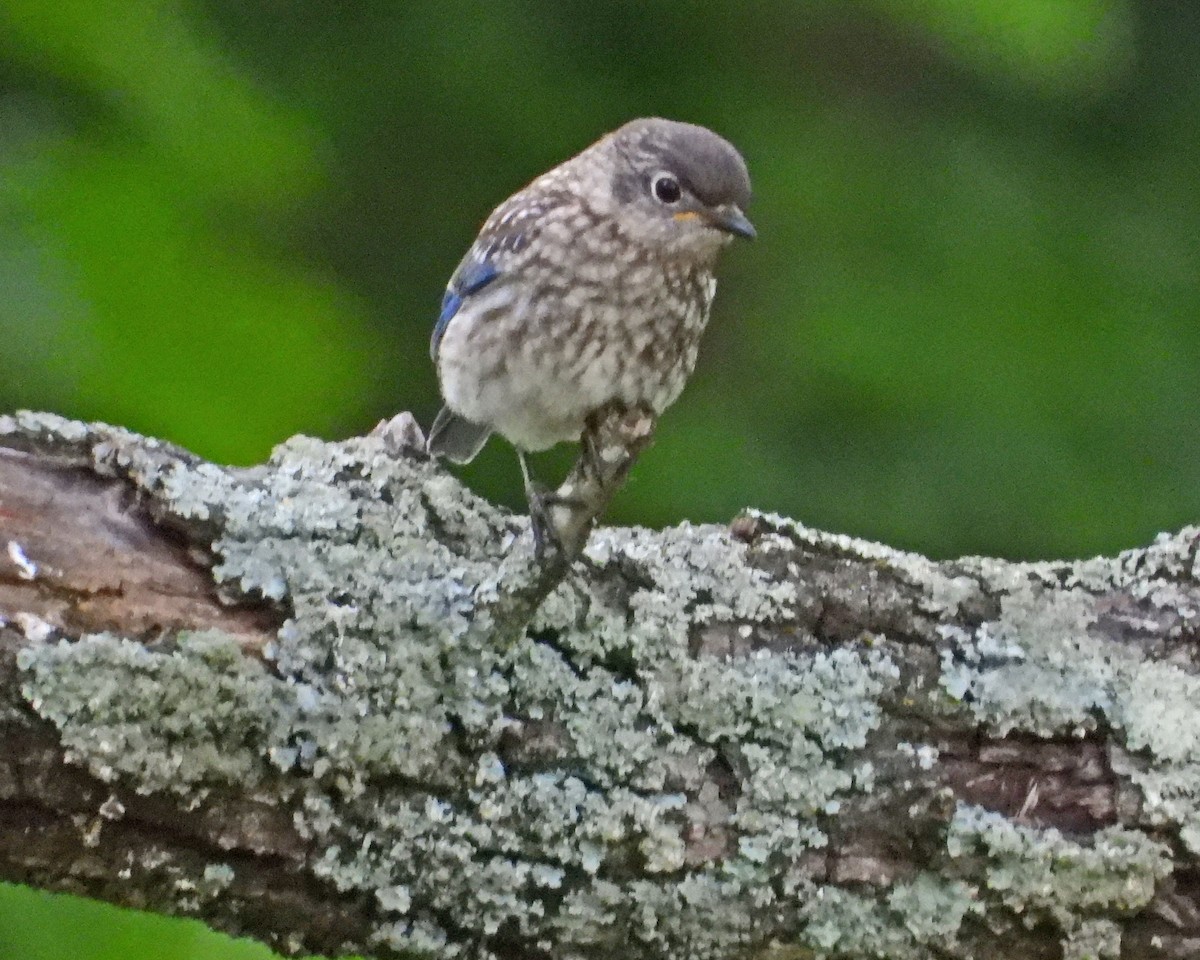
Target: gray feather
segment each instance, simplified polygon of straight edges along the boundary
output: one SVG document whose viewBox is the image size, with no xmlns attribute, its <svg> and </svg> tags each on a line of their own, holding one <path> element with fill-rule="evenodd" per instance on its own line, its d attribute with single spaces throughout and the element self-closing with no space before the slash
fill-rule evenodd
<svg viewBox="0 0 1200 960">
<path fill-rule="evenodd" d="M 430 456 L 443 457 L 457 463 L 467 463 L 474 459 L 489 437 L 492 431 L 490 427 L 477 424 L 463 418 L 454 413 L 447 407 L 443 407 L 437 415 L 429 433 L 426 448 Z"/>
<path fill-rule="evenodd" d="M 731 203 L 744 209 L 751 198 L 751 186 L 745 161 L 730 143 L 708 129 L 690 124 L 656 118 L 647 118 L 629 122 L 611 135 L 616 148 L 630 159 L 631 168 L 620 171 L 614 189 L 619 194 L 635 195 L 645 187 L 639 178 L 649 171 L 643 169 L 647 164 L 671 171 L 701 202 L 713 207 Z M 634 178 L 634 183 L 621 183 L 621 178 Z"/>
</svg>

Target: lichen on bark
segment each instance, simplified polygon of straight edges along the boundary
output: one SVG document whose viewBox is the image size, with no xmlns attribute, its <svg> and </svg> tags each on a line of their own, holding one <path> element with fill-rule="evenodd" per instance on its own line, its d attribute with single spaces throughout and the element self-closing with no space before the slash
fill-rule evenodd
<svg viewBox="0 0 1200 960">
<path fill-rule="evenodd" d="M 943 564 L 751 512 L 734 524 L 653 531 L 601 528 L 566 578 L 520 623 L 511 600 L 537 571 L 527 522 L 482 502 L 430 461 L 376 435 L 335 444 L 294 437 L 259 468 L 224 469 L 120 430 L 29 415 L 0 419 L 0 445 L 106 478 L 132 492 L 158 529 L 183 540 L 226 601 L 273 611 L 277 626 L 256 644 L 231 629 L 167 628 L 158 633 L 72 630 L 65 619 L 44 638 L 13 640 L 22 710 L 52 726 L 65 762 L 116 790 L 203 813 L 242 793 L 278 810 L 294 832 L 289 861 L 356 917 L 340 941 L 252 928 L 279 947 L 474 957 L 527 955 L 721 958 L 771 946 L 839 958 L 990 957 L 989 943 L 1038 955 L 1147 955 L 1151 941 L 1182 950 L 1190 928 L 1155 919 L 1174 870 L 1194 870 L 1199 732 L 1192 648 L 1200 605 L 1193 530 L 1107 562 L 1025 565 L 971 559 Z M 183 866 L 174 909 L 224 921 L 219 907 L 256 868 L 253 844 L 236 838 Z M 1091 767 L 1069 754 L 1073 739 L 1093 750 Z M 981 795 L 978 783 L 995 777 L 996 797 Z"/>
</svg>

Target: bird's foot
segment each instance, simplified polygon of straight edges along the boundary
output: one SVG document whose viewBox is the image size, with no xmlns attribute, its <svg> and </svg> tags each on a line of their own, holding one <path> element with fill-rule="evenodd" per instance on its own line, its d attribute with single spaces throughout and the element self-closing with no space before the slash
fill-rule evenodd
<svg viewBox="0 0 1200 960">
<path fill-rule="evenodd" d="M 589 416 L 582 434 L 579 460 L 563 484 L 556 490 L 550 490 L 532 478 L 524 454 L 518 451 L 528 500 L 536 555 L 542 563 L 568 563 L 580 556 L 595 523 L 624 481 L 633 462 L 653 437 L 654 417 L 648 410 L 629 410 L 614 403 Z"/>
<path fill-rule="evenodd" d="M 582 499 L 551 490 L 536 480 L 526 484 L 526 491 L 536 556 L 543 560 L 554 558 L 571 559 L 578 555 L 582 546 L 571 533 L 572 525 L 569 518 L 578 511 L 587 507 L 587 503 Z"/>
<path fill-rule="evenodd" d="M 518 452 L 528 505 L 536 556 L 539 560 L 558 559 L 570 559 L 578 553 L 580 548 L 567 533 L 571 512 L 585 506 L 579 499 L 561 491 L 554 491 L 532 477 L 524 453 Z M 561 520 L 557 513 L 565 514 Z"/>
</svg>

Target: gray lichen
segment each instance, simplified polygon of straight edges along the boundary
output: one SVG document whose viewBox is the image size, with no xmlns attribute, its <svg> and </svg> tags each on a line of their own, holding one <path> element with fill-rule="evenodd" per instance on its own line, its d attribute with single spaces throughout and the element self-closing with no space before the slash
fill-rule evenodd
<svg viewBox="0 0 1200 960">
<path fill-rule="evenodd" d="M 232 639 L 216 632 L 180 633 L 169 651 L 151 651 L 141 643 L 103 634 L 24 647 L 17 660 L 24 673 L 23 692 L 34 709 L 59 727 L 68 756 L 81 760 L 100 779 L 134 784 L 143 793 L 170 791 L 198 803 L 214 785 L 254 784 L 262 770 L 261 745 L 279 737 L 281 683 L 269 676 L 258 661 L 248 657 Z"/>
<path fill-rule="evenodd" d="M 1088 629 L 1095 619 L 1094 598 L 1078 589 L 1047 594 L 1020 580 L 1002 600 L 1000 619 L 987 622 L 970 632 L 954 627 L 944 628 L 944 636 L 954 642 L 943 651 L 942 686 L 956 700 L 967 700 L 976 718 L 1002 734 L 1018 729 L 1046 736 L 1067 732 L 1082 733 L 1093 727 L 1097 713 L 1110 708 L 1116 667 L 1104 641 L 1091 636 Z"/>
<path fill-rule="evenodd" d="M 1128 912 L 1147 903 L 1153 895 L 1155 882 L 1168 875 L 1172 866 L 1169 849 L 1138 831 L 1113 826 L 1097 832 L 1085 842 L 1066 837 L 1053 828 L 1040 829 L 1017 824 L 996 813 L 960 803 L 947 834 L 947 848 L 953 858 L 982 853 L 986 859 L 986 886 L 1017 911 L 1044 909 L 1066 923 L 1081 911 L 1113 909 Z"/>
<path fill-rule="evenodd" d="M 515 642 L 496 611 L 529 560 L 527 525 L 474 498 L 431 462 L 397 456 L 376 436 L 332 444 L 297 437 L 281 446 L 263 469 L 228 471 L 180 457 L 119 430 L 94 432 L 42 416 L 0 426 L 51 436 L 66 448 L 90 444 L 96 469 L 131 477 L 166 515 L 217 529 L 215 574 L 228 592 L 279 602 L 291 614 L 260 662 L 219 634 L 184 634 L 153 648 L 109 635 L 27 646 L 21 661 L 29 703 L 58 728 L 73 757 L 103 778 L 197 803 L 216 787 L 291 774 L 297 823 L 313 846 L 313 871 L 340 890 L 364 895 L 377 909 L 374 948 L 440 957 L 486 957 L 488 938 L 500 932 L 568 958 L 618 943 L 632 955 L 716 958 L 782 934 L 822 955 L 919 960 L 947 947 L 988 899 L 1053 916 L 1071 942 L 1108 949 L 1113 931 L 1093 915 L 1103 906 L 1133 909 L 1148 898 L 1167 863 L 1161 850 L 1136 832 L 1107 832 L 1088 846 L 995 821 L 984 812 L 959 809 L 946 840 L 946 855 L 987 858 L 987 889 L 925 871 L 883 891 L 839 889 L 814 867 L 839 809 L 877 789 L 867 747 L 902 676 L 886 637 L 865 636 L 835 649 L 781 650 L 755 642 L 762 623 L 790 620 L 796 591 L 764 573 L 724 529 L 601 530 L 588 547 L 589 577 L 567 577 Z M 968 709 L 993 729 L 1051 733 L 1088 728 L 1100 714 L 1125 732 L 1127 746 L 1166 758 L 1166 771 L 1135 773 L 1150 797 L 1158 789 L 1161 815 L 1200 833 L 1200 732 L 1193 729 L 1196 682 L 1176 667 L 1146 665 L 1094 631 L 1100 613 L 1085 581 L 1047 601 L 1022 572 L 1007 583 L 999 618 L 973 629 L 945 628 L 940 697 L 946 709 Z M 993 574 L 982 566 L 948 577 L 928 561 L 843 538 L 838 550 L 869 555 L 926 588 L 923 612 L 948 623 Z M 211 865 L 190 895 L 232 881 L 221 865 Z M 816 535 L 793 524 L 788 536 L 758 544 L 764 553 Z M 696 655 L 725 635 L 739 655 Z M 918 742 L 907 753 L 936 764 L 936 750 Z M 1156 733 L 1164 722 L 1186 730 L 1168 742 Z M 720 770 L 738 789 L 717 789 Z"/>
<path fill-rule="evenodd" d="M 825 888 L 809 899 L 802 910 L 807 923 L 807 935 L 817 949 L 832 955 L 895 960 L 923 960 L 931 956 L 931 946 L 945 952 L 953 949 L 963 921 L 969 914 L 979 912 L 979 904 L 972 888 L 963 882 L 923 873 L 912 881 L 897 885 L 886 898 L 880 899 L 852 891 Z"/>
<path fill-rule="evenodd" d="M 846 556 L 883 561 L 900 576 L 923 586 L 927 601 L 923 609 L 941 619 L 940 687 L 946 699 L 933 701 L 945 710 L 967 710 L 984 729 L 1001 736 L 1013 732 L 1045 737 L 1085 735 L 1103 721 L 1125 747 L 1113 752 L 1114 771 L 1140 787 L 1143 816 L 1152 823 L 1176 828 L 1186 848 L 1200 853 L 1200 722 L 1194 705 L 1200 701 L 1200 682 L 1187 664 L 1146 658 L 1145 651 L 1112 632 L 1113 624 L 1170 638 L 1190 636 L 1200 624 L 1200 609 L 1177 582 L 1200 579 L 1199 528 L 1159 537 L 1150 548 L 1072 565 L 1012 564 L 982 559 L 958 562 L 959 575 L 951 577 L 924 558 L 896 553 L 869 542 L 810 530 L 785 518 L 756 514 L 803 544 L 830 546 Z M 1065 956 L 1098 957 L 1119 955 L 1121 935 L 1116 923 L 1092 914 L 1102 910 L 1131 911 L 1149 901 L 1157 883 L 1171 871 L 1168 850 L 1139 831 L 1112 828 L 1096 835 L 1089 845 L 1068 840 L 1058 833 L 1014 825 L 997 814 L 960 806 L 947 837 L 947 853 L 958 858 L 972 835 L 987 848 L 989 886 L 1011 910 L 1042 909 L 1063 929 Z M 883 905 L 870 897 L 863 903 L 843 894 L 830 902 L 861 914 L 857 923 L 833 922 L 823 929 L 840 932 L 851 926 L 864 939 L 850 952 L 887 957 L 907 955 L 901 945 L 882 946 L 870 933 Z M 985 595 L 1000 598 L 999 615 L 968 628 L 953 620 L 963 604 Z M 914 754 L 927 745 L 907 745 Z"/>
<path fill-rule="evenodd" d="M 28 647 L 22 661 L 30 703 L 59 727 L 74 756 L 102 776 L 199 800 L 215 785 L 261 779 L 280 766 L 305 775 L 299 822 L 317 848 L 315 871 L 340 889 L 370 893 L 379 907 L 379 943 L 449 956 L 472 952 L 500 928 L 556 946 L 560 957 L 614 935 L 654 953 L 716 958 L 761 933 L 782 912 L 797 909 L 809 885 L 800 858 L 826 843 L 821 823 L 847 796 L 870 789 L 870 771 L 843 772 L 878 721 L 878 697 L 898 676 L 886 653 L 865 648 L 804 655 L 762 652 L 751 659 L 694 658 L 688 648 L 696 629 L 786 617 L 793 592 L 745 562 L 745 548 L 716 528 L 684 528 L 661 535 L 609 530 L 593 539 L 589 563 L 636 565 L 646 585 L 621 602 L 570 579 L 544 604 L 527 638 L 497 646 L 494 613 L 528 533 L 511 518 L 472 498 L 431 463 L 394 457 L 376 437 L 330 445 L 299 437 L 278 448 L 267 468 L 237 474 L 168 457 L 148 457 L 132 436 L 113 431 L 94 447 L 99 464 L 134 477 L 171 516 L 219 523 L 216 575 L 230 588 L 287 604 L 293 613 L 260 664 L 217 635 L 185 635 L 155 650 L 109 635 Z M 522 740 L 544 728 L 554 749 L 516 763 L 503 760 L 505 738 Z M 736 799 L 717 796 L 705 770 L 717 761 L 735 766 L 747 786 Z M 710 843 L 698 857 L 686 840 L 707 829 Z"/>
<path fill-rule="evenodd" d="M 1087 733 L 1101 720 L 1115 730 L 1127 753 L 1118 769 L 1141 788 L 1146 813 L 1152 822 L 1177 825 L 1188 849 L 1200 853 L 1200 722 L 1194 705 L 1200 701 L 1200 680 L 1181 664 L 1147 658 L 1139 648 L 1109 635 L 1104 622 L 1114 616 L 1112 592 L 1126 591 L 1136 617 L 1170 637 L 1184 635 L 1200 623 L 1200 609 L 1181 601 L 1178 588 L 1163 585 L 1148 593 L 1133 576 L 1135 566 L 1144 575 L 1154 565 L 1171 575 L 1197 575 L 1193 544 L 1199 531 L 1188 529 L 1173 537 L 1161 537 L 1150 550 L 1122 556 L 1115 562 L 1090 561 L 1078 567 L 1069 581 L 1061 584 L 1060 571 L 1047 565 L 1000 565 L 981 560 L 978 571 L 1002 597 L 1000 616 L 971 630 L 946 625 L 941 632 L 949 642 L 942 652 L 941 686 L 955 702 L 964 702 L 980 723 L 1001 734 L 1017 731 L 1045 736 Z M 1167 629 L 1159 630 L 1161 617 L 1168 621 Z"/>
<path fill-rule="evenodd" d="M 1171 873 L 1170 850 L 1138 831 L 1111 826 L 1096 833 L 1085 842 L 1068 838 L 1055 829 L 1038 829 L 1016 824 L 993 812 L 960 803 L 947 836 L 947 848 L 953 857 L 984 855 L 987 890 L 1017 914 L 1038 913 L 1051 917 L 1064 932 L 1064 954 L 1085 957 L 1119 956 L 1120 930 L 1109 918 L 1098 914 L 1128 914 L 1148 903 L 1154 894 L 1156 883 Z"/>
</svg>

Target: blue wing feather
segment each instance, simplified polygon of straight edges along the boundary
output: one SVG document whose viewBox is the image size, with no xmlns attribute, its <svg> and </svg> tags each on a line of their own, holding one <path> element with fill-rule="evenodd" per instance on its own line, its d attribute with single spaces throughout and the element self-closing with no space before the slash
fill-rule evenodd
<svg viewBox="0 0 1200 960">
<path fill-rule="evenodd" d="M 440 313 L 434 328 L 431 340 L 431 355 L 435 360 L 441 341 L 450 322 L 460 309 L 466 298 L 480 291 L 500 275 L 499 269 L 490 260 L 477 258 L 476 252 L 471 250 L 455 272 L 443 297 Z"/>
</svg>

